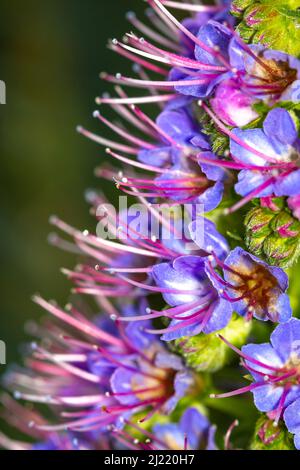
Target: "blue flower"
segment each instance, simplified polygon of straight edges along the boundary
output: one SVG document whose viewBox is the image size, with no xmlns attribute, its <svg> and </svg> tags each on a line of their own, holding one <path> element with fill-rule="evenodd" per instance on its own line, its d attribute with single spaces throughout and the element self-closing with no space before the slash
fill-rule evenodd
<svg viewBox="0 0 300 470">
<path fill-rule="evenodd" d="M 160 288 L 165 301 L 171 308 L 161 312 L 161 316 L 165 316 L 171 320 L 168 328 L 155 332 L 158 333 L 163 333 L 162 340 L 169 341 L 185 336 L 194 336 L 201 332 L 208 333 L 222 329 L 227 325 L 231 317 L 232 309 L 230 302 L 220 296 L 207 275 L 204 258 L 197 256 L 190 256 L 180 256 L 171 263 L 162 263 L 153 267 L 153 276 L 156 283 Z"/>
<path fill-rule="evenodd" d="M 293 402 L 290 406 L 288 406 L 284 413 L 284 420 L 288 430 L 290 433 L 294 434 L 294 441 L 296 449 L 300 450 L 300 398 L 299 398 Z"/>
<path fill-rule="evenodd" d="M 160 113 L 156 120 L 156 124 L 162 132 L 160 139 L 153 149 L 145 149 L 141 148 L 138 154 L 138 158 L 141 162 L 152 165 L 161 167 L 171 163 L 177 163 L 180 158 L 179 146 L 191 151 L 196 151 L 197 147 L 202 149 L 209 149 L 209 144 L 206 137 L 201 131 L 199 126 L 191 115 L 187 108 L 180 108 L 182 109 L 170 110 L 166 110 Z M 196 146 L 191 143 L 193 138 L 197 138 L 197 146 Z M 164 135 L 173 140 L 168 141 L 162 137 Z"/>
<path fill-rule="evenodd" d="M 125 366 L 116 369 L 111 378 L 111 386 L 113 394 L 122 405 L 130 410 L 132 408 L 137 410 L 141 407 L 149 406 L 153 407 L 151 415 L 156 411 L 169 414 L 174 410 L 178 402 L 182 398 L 186 395 L 194 382 L 192 373 L 184 367 L 180 357 L 165 351 L 158 342 L 153 341 L 142 354 L 133 358 L 132 362 Z M 145 416 L 142 421 L 146 420 Z"/>
<path fill-rule="evenodd" d="M 276 108 L 269 112 L 263 124 L 263 129 L 257 128 L 244 130 L 236 128 L 232 132 L 232 136 L 230 140 L 230 149 L 232 156 L 246 166 L 239 174 L 239 180 L 235 187 L 237 193 L 247 197 L 252 193 L 254 197 L 277 196 L 294 196 L 300 194 L 300 172 L 297 162 L 299 159 L 299 141 L 296 126 L 289 112 L 284 109 Z M 255 169 L 247 169 L 247 166 L 255 166 Z"/>
<path fill-rule="evenodd" d="M 254 379 L 250 385 L 234 391 L 216 395 L 212 396 L 222 398 L 241 394 L 249 391 L 253 392 L 255 405 L 259 411 L 267 412 L 269 418 L 274 420 L 275 426 L 283 416 L 286 421 L 289 430 L 295 434 L 300 432 L 298 415 L 293 415 L 293 411 L 297 410 L 299 405 L 300 391 L 300 379 L 299 375 L 300 353 L 300 320 L 293 318 L 286 323 L 278 326 L 271 335 L 270 339 L 270 343 L 256 344 L 248 344 L 242 347 L 241 352 L 230 344 L 226 339 L 221 337 L 226 344 L 234 349 L 242 357 L 242 365 L 247 369 Z"/>
</svg>

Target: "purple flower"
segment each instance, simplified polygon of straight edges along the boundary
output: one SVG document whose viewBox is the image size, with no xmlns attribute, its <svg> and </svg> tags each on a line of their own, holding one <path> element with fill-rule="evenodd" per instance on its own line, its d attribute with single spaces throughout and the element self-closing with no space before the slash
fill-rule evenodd
<svg viewBox="0 0 300 470">
<path fill-rule="evenodd" d="M 165 301 L 171 308 L 160 312 L 160 315 L 170 319 L 171 321 L 169 326 L 162 330 L 157 330 L 156 333 L 163 333 L 162 340 L 169 341 L 185 336 L 194 336 L 201 332 L 208 333 L 219 330 L 225 327 L 231 318 L 232 310 L 231 303 L 222 298 L 212 284 L 206 272 L 204 259 L 198 256 L 183 256 L 176 259 L 171 263 L 165 263 L 159 264 L 153 267 L 153 276 L 156 283 L 160 288 Z"/>
<path fill-rule="evenodd" d="M 294 441 L 296 449 L 300 450 L 300 398 L 296 399 L 291 405 L 288 406 L 284 413 L 283 417 L 288 430 L 290 433 L 294 434 Z"/>
<path fill-rule="evenodd" d="M 205 98 L 210 95 L 218 83 L 231 75 L 230 68 L 228 65 L 229 59 L 228 50 L 232 36 L 231 31 L 220 23 L 212 20 L 203 25 L 200 29 L 197 35 L 198 43 L 196 43 L 194 51 L 194 59 L 199 65 L 199 69 L 196 75 L 192 73 L 185 73 L 175 67 L 171 72 L 168 79 L 179 83 L 175 85 L 175 90 L 182 94 L 200 98 Z"/>
<path fill-rule="evenodd" d="M 207 139 L 188 110 L 183 108 L 175 110 L 166 110 L 159 114 L 156 120 L 156 124 L 161 131 L 161 140 L 153 149 L 140 149 L 138 156 L 139 160 L 145 163 L 156 166 L 163 167 L 167 163 L 177 163 L 180 159 L 182 153 L 190 151 L 195 153 L 197 148 L 205 149 L 209 149 L 209 145 Z M 192 139 L 197 139 L 197 145 L 192 145 Z M 162 137 L 167 136 L 170 140 L 168 141 Z"/>
<path fill-rule="evenodd" d="M 243 91 L 237 81 L 231 78 L 223 81 L 217 86 L 214 97 L 211 100 L 212 107 L 217 116 L 226 124 L 230 126 L 244 126 L 246 125 L 258 117 L 258 115 L 252 108 L 253 102 L 253 98 Z"/>
<path fill-rule="evenodd" d="M 237 128 L 232 131 L 230 142 L 230 148 L 232 156 L 239 162 L 246 166 L 239 174 L 239 180 L 235 187 L 237 193 L 247 197 L 247 201 L 250 197 L 281 196 L 297 196 L 300 192 L 300 171 L 297 164 L 299 157 L 299 142 L 297 130 L 294 122 L 289 112 L 284 109 L 276 108 L 269 112 L 263 124 L 263 128 L 243 130 Z"/>
<path fill-rule="evenodd" d="M 158 424 L 153 427 L 153 442 L 158 445 L 160 450 L 209 450 L 217 450 L 214 439 L 216 428 L 210 424 L 209 420 L 195 408 L 188 408 L 184 413 L 178 423 Z"/>
<path fill-rule="evenodd" d="M 290 318 L 292 313 L 289 298 L 286 292 L 288 285 L 288 277 L 281 268 L 270 266 L 258 258 L 238 247 L 229 253 L 224 262 L 220 260 L 215 256 L 211 256 L 208 262 L 209 275 L 215 287 L 223 292 L 223 296 L 232 302 L 234 310 L 241 315 L 250 318 L 253 316 L 260 320 L 270 320 L 276 322 L 286 322 Z M 219 266 L 223 271 L 224 275 L 224 279 L 220 278 L 213 268 L 211 262 L 216 261 Z"/>
<path fill-rule="evenodd" d="M 236 395 L 249 391 L 253 392 L 255 404 L 259 411 L 267 412 L 270 419 L 273 419 L 277 424 L 282 415 L 287 421 L 287 425 L 291 432 L 297 434 L 299 422 L 297 415 L 292 416 L 293 411 L 296 411 L 299 404 L 300 392 L 300 379 L 299 375 L 300 353 L 300 320 L 293 318 L 286 323 L 278 326 L 271 335 L 270 339 L 270 343 L 258 344 L 250 344 L 243 346 L 241 352 L 233 346 L 224 338 L 221 338 L 241 356 L 243 365 L 253 377 L 253 384 L 234 391 L 218 395 L 213 395 L 213 397 L 226 397 Z"/>
<path fill-rule="evenodd" d="M 245 45 L 237 35 L 231 41 L 229 47 L 229 54 L 231 67 L 235 71 L 229 79 L 223 81 L 217 86 L 214 98 L 210 101 L 217 116 L 226 124 L 232 126 L 244 126 L 259 116 L 252 108 L 254 104 L 260 100 L 263 100 L 271 105 L 279 101 L 290 101 L 297 102 L 300 98 L 300 60 L 279 51 L 274 51 L 266 49 L 260 45 Z"/>
<path fill-rule="evenodd" d="M 156 292 L 160 292 L 169 307 L 161 312 L 149 309 L 146 315 L 130 317 L 123 321 L 139 321 L 163 316 L 171 321 L 168 327 L 158 330 L 147 330 L 153 333 L 162 334 L 162 340 L 169 341 L 185 336 L 194 336 L 201 332 L 208 333 L 220 330 L 228 324 L 233 310 L 249 319 L 253 317 L 264 321 L 269 320 L 282 323 L 288 321 L 292 314 L 289 298 L 286 292 L 288 285 L 288 277 L 281 268 L 271 266 L 238 247 L 230 252 L 227 242 L 217 231 L 212 222 L 202 218 L 198 218 L 190 226 L 191 237 L 202 252 L 201 256 L 192 254 L 177 257 L 171 261 L 154 265 L 152 269 L 152 275 L 157 287 L 147 287 Z M 223 270 L 223 278 L 218 270 Z"/>
<path fill-rule="evenodd" d="M 258 44 L 253 44 L 246 47 L 240 40 L 236 40 L 231 44 L 230 55 L 230 62 L 238 71 L 238 80 L 244 91 L 253 97 L 253 99 L 262 99 L 270 104 L 273 104 L 278 101 L 286 101 L 299 102 L 300 98 L 300 61 L 296 58 L 280 51 L 267 49 L 263 46 Z"/>
</svg>

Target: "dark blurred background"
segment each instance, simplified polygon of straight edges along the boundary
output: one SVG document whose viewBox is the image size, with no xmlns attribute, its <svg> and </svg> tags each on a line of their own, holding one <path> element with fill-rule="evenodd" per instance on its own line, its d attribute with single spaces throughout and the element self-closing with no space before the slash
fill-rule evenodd
<svg viewBox="0 0 300 470">
<path fill-rule="evenodd" d="M 75 130 L 77 123 L 96 130 L 97 126 L 90 114 L 95 109 L 94 98 L 105 90 L 105 83 L 101 83 L 98 77 L 100 70 L 118 72 L 122 63 L 122 70 L 128 73 L 130 65 L 106 49 L 107 38 L 119 37 L 130 28 L 124 17 L 127 10 L 143 11 L 145 4 L 140 0 L 26 0 L 1 0 L 0 31 L 0 79 L 5 81 L 7 88 L 7 104 L 0 106 L 1 191 L 0 208 L 1 240 L 0 254 L 1 260 L 1 301 L 0 338 L 7 343 L 7 361 L 18 360 L 18 346 L 25 338 L 24 323 L 32 318 L 39 318 L 43 313 L 30 300 L 32 293 L 39 292 L 47 298 L 54 298 L 64 306 L 68 298 L 69 282 L 58 272 L 61 266 L 71 267 L 74 261 L 73 257 L 50 246 L 47 242 L 47 236 L 51 229 L 48 223 L 49 216 L 53 213 L 80 228 L 95 228 L 95 223 L 89 214 L 83 195 L 86 188 L 100 186 L 101 182 L 93 176 L 93 169 L 103 156 L 102 149 L 79 136 Z"/>
</svg>

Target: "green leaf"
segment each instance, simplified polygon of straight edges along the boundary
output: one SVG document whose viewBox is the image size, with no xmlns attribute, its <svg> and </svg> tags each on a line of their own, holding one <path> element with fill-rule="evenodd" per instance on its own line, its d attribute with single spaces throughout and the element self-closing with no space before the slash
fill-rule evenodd
<svg viewBox="0 0 300 470">
<path fill-rule="evenodd" d="M 246 42 L 258 43 L 262 43 L 270 48 L 280 50 L 296 56 L 300 56 L 300 0 L 234 0 L 232 6 L 232 13 L 242 20 L 236 29 Z"/>
</svg>

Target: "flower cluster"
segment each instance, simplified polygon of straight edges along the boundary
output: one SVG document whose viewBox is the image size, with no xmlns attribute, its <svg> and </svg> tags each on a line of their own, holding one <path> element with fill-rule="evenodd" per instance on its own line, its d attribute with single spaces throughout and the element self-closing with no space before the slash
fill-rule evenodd
<svg viewBox="0 0 300 470">
<path fill-rule="evenodd" d="M 95 100 L 102 108 L 92 113 L 103 132 L 99 134 L 78 126 L 78 132 L 104 147 L 110 163 L 96 169 L 96 176 L 114 182 L 123 199 L 134 204 L 116 211 L 99 191 L 88 191 L 87 198 L 98 224 L 96 234 L 74 228 L 57 217 L 51 217 L 50 222 L 63 236 L 54 233 L 50 238 L 53 244 L 76 254 L 80 260 L 75 268 L 61 270 L 73 283 L 70 301 L 64 309 L 38 295 L 33 300 L 53 317 L 40 325 L 30 324 L 30 331 L 39 339 L 27 350 L 24 368 L 11 368 L 4 376 L 4 387 L 15 395 L 2 395 L 6 420 L 33 439 L 20 442 L 0 434 L 0 446 L 12 449 L 100 449 L 189 450 L 245 447 L 267 449 L 300 448 L 300 333 L 299 306 L 297 260 L 300 250 L 300 113 L 300 59 L 282 47 L 276 47 L 276 37 L 266 41 L 262 32 L 265 24 L 267 38 L 269 31 L 265 15 L 251 24 L 247 10 L 242 20 L 243 10 L 237 1 L 218 0 L 212 5 L 163 0 L 149 0 L 145 23 L 130 11 L 126 16 L 133 30 L 121 40 L 113 39 L 109 44 L 110 49 L 134 63 L 132 76 L 102 72 L 100 78 L 114 85 L 114 96 L 107 93 Z M 251 383 L 239 389 L 239 366 L 233 353 L 237 353 Z M 211 424 L 209 417 L 217 398 L 226 398 L 219 417 Z M 231 435 L 239 420 L 247 432 L 231 445 Z M 236 402 L 233 396 L 253 392 L 256 416 L 248 400 Z M 48 407 L 45 419 L 41 411 L 26 407 L 27 401 Z M 106 105 L 116 114 L 116 119 L 106 118 Z M 133 87 L 144 90 L 143 94 L 126 93 Z M 298 18 L 292 1 L 290 18 Z M 290 30 L 284 30 L 288 46 Z M 171 12 L 179 10 L 180 20 Z M 150 104 L 150 112 L 141 108 Z"/>
</svg>

